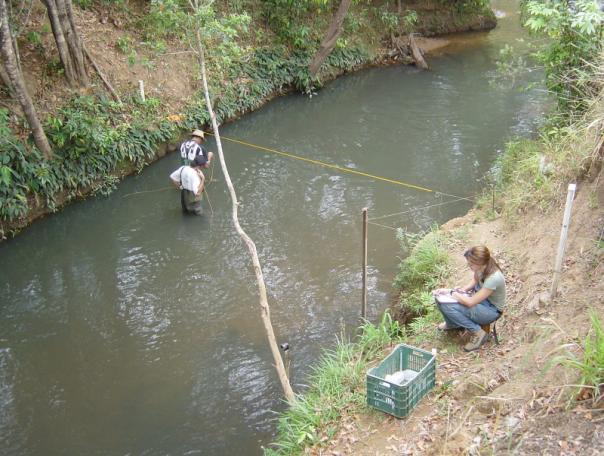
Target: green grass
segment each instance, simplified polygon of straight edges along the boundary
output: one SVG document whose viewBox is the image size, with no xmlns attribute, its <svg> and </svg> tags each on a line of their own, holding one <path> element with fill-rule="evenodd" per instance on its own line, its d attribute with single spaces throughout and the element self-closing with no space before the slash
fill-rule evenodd
<svg viewBox="0 0 604 456">
<path fill-rule="evenodd" d="M 604 327 L 594 310 L 590 312 L 591 326 L 590 330 L 579 349 L 579 354 L 574 353 L 566 348 L 566 353 L 553 358 L 552 363 L 569 367 L 577 371 L 579 375 L 579 392 L 585 388 L 590 389 L 594 404 L 604 398 Z"/>
<path fill-rule="evenodd" d="M 396 308 L 395 316 L 401 323 L 410 325 L 411 332 L 417 335 L 425 334 L 424 329 L 437 320 L 437 316 L 431 291 L 443 283 L 450 273 L 450 263 L 446 245 L 446 238 L 444 233 L 433 228 L 428 234 L 410 236 L 400 233 L 399 238 L 403 253 L 410 252 L 408 256 L 402 260 L 399 266 L 399 271 L 394 281 L 394 287 L 400 289 L 399 302 Z"/>
<path fill-rule="evenodd" d="M 504 152 L 498 159 L 492 173 L 492 179 L 495 186 L 495 202 L 496 210 L 504 215 L 507 220 L 512 222 L 516 221 L 518 215 L 534 208 L 544 212 L 559 204 L 565 197 L 568 183 L 596 177 L 601 167 L 602 157 L 599 152 L 601 145 L 601 135 L 600 126 L 604 117 L 604 97 L 600 96 L 584 100 L 589 109 L 579 114 L 556 112 L 552 114 L 536 139 L 517 139 L 508 143 Z M 492 204 L 492 189 L 487 189 L 477 203 L 478 207 L 490 208 Z M 604 81 L 604 72 L 600 71 L 596 73 L 599 77 L 593 83 L 601 86 Z M 604 67 L 604 63 L 599 62 L 600 69 Z"/>
<path fill-rule="evenodd" d="M 337 432 L 339 419 L 345 414 L 350 414 L 365 407 L 365 385 L 366 373 L 371 363 L 378 359 L 386 347 L 403 341 L 404 333 L 396 321 L 386 312 L 378 326 L 366 321 L 360 329 L 360 335 L 355 342 L 338 341 L 335 349 L 324 353 L 309 379 L 311 386 L 305 394 L 297 396 L 295 404 L 283 413 L 279 418 L 277 427 L 278 435 L 276 442 L 264 450 L 266 455 L 290 455 L 301 454 L 307 446 L 320 445 L 327 441 Z"/>
</svg>

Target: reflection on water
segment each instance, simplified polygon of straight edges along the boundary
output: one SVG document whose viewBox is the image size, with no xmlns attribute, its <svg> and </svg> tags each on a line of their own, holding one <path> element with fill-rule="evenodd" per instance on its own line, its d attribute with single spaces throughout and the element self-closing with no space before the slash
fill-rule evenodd
<svg viewBox="0 0 604 456">
<path fill-rule="evenodd" d="M 199 218 L 182 216 L 177 191 L 131 194 L 166 187 L 168 173 L 178 165 L 177 157 L 168 157 L 123 182 L 112 196 L 73 205 L 0 246 L 0 445 L 11 454 L 143 454 L 258 454 L 275 432 L 274 411 L 284 408 L 259 314 L 256 286 L 246 248 L 232 228 L 230 201 L 219 169 L 207 191 L 215 214 Z M 480 192 L 481 180 L 510 135 L 530 133 L 541 115 L 543 101 L 540 91 L 523 92 L 489 83 L 500 47 L 521 35 L 514 17 L 507 15 L 495 31 L 458 41 L 431 60 L 431 73 L 404 66 L 369 70 L 337 80 L 311 99 L 297 95 L 276 100 L 263 109 L 223 128 L 223 135 L 436 190 L 430 193 L 284 158 L 225 141 L 225 153 L 240 200 L 240 222 L 256 242 L 266 281 L 277 340 L 290 343 L 292 382 L 300 392 L 323 347 L 333 347 L 337 334 L 351 334 L 359 324 L 361 239 L 360 212 L 364 206 L 376 220 L 369 230 L 369 316 L 374 319 L 388 304 L 398 254 L 393 228 L 423 229 L 466 211 L 471 203 L 460 198 Z M 500 2 L 499 9 L 509 11 L 510 2 Z"/>
</svg>

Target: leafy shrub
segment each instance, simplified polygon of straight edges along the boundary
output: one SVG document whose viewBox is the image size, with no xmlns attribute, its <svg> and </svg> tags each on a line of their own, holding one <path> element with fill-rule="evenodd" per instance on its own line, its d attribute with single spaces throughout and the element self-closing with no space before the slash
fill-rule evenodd
<svg viewBox="0 0 604 456">
<path fill-rule="evenodd" d="M 319 12 L 327 5 L 328 0 L 263 0 L 263 13 L 269 25 L 276 35 L 281 43 L 296 49 L 308 50 L 314 48 L 319 38 L 312 33 L 316 29 L 315 24 Z"/>
<path fill-rule="evenodd" d="M 397 235 L 401 245 L 401 249 L 410 251 L 410 255 L 405 258 L 399 265 L 399 271 L 395 278 L 394 287 L 407 291 L 422 291 L 426 289 L 430 289 L 434 287 L 443 280 L 449 270 L 449 263 L 447 251 L 444 247 L 444 239 L 442 234 L 435 229 L 428 233 L 421 233 L 418 235 L 409 235 L 400 230 Z"/>
<path fill-rule="evenodd" d="M 148 40 L 152 40 L 160 38 L 172 38 L 183 39 L 188 32 L 187 23 L 188 16 L 187 9 L 188 5 L 185 0 L 151 0 L 149 4 L 148 14 L 145 15 L 140 24 Z"/>
<path fill-rule="evenodd" d="M 545 68 L 547 87 L 557 95 L 558 103 L 562 111 L 585 110 L 585 96 L 593 87 L 591 83 L 595 68 L 588 63 L 596 61 L 602 49 L 602 30 L 604 19 L 604 14 L 595 0 L 560 1 L 546 0 L 531 0 L 523 2 L 526 16 L 525 26 L 533 33 L 546 36 L 551 39 L 536 55 Z"/>
<path fill-rule="evenodd" d="M 45 160 L 36 148 L 15 138 L 8 125 L 8 115 L 6 110 L 0 110 L 0 164 L 0 220 L 15 220 L 27 216 L 31 197 L 37 195 L 41 196 L 51 211 L 56 207 L 55 199 L 59 192 L 64 192 L 68 198 L 76 195 L 81 189 L 89 187 L 104 195 L 115 187 L 116 179 L 108 176 L 121 163 L 126 161 L 139 166 L 155 154 L 156 145 L 171 138 L 177 132 L 175 125 L 169 122 L 161 122 L 153 129 L 148 129 L 158 105 L 152 101 L 128 107 L 118 105 L 104 98 L 83 96 L 74 98 L 69 106 L 63 108 L 46 121 L 45 129 L 56 156 L 52 161 Z M 127 108 L 129 117 L 124 113 Z"/>
</svg>

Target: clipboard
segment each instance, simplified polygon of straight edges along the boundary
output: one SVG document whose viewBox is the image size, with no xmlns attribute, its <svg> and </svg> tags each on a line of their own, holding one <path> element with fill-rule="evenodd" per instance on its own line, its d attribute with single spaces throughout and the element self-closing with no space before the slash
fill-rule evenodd
<svg viewBox="0 0 604 456">
<path fill-rule="evenodd" d="M 456 299 L 450 294 L 443 294 L 441 295 L 435 295 L 435 299 L 438 304 L 449 304 L 458 303 L 457 299 Z"/>
<path fill-rule="evenodd" d="M 444 293 L 446 294 L 434 295 L 435 301 L 439 304 L 451 304 L 458 303 L 459 301 L 453 297 L 451 293 Z M 470 294 L 465 292 L 461 292 L 457 292 L 465 296 L 470 296 Z"/>
</svg>

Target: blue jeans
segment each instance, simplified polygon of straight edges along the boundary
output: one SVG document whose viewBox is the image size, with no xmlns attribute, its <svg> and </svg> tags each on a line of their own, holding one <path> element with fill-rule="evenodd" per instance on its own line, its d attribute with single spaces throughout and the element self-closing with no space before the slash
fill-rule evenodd
<svg viewBox="0 0 604 456">
<path fill-rule="evenodd" d="M 500 314 L 496 306 L 487 299 L 472 307 L 467 307 L 459 303 L 447 304 L 436 304 L 442 314 L 446 323 L 448 328 L 465 328 L 472 332 L 477 332 L 481 325 L 489 324 L 498 319 Z"/>
</svg>

